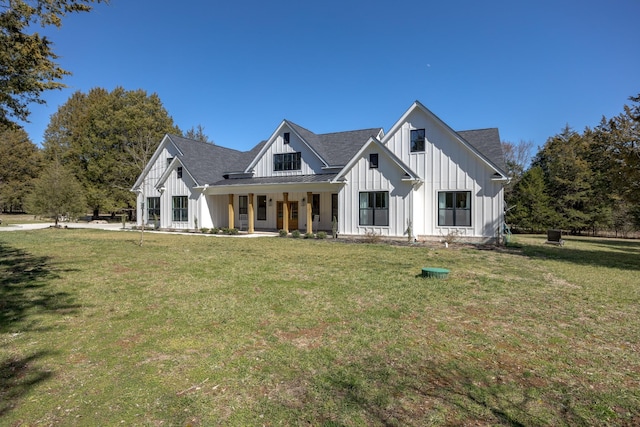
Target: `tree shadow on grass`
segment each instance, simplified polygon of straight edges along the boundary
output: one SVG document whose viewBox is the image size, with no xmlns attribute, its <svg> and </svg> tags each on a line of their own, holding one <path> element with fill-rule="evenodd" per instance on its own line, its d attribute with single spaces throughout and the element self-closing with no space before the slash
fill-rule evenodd
<svg viewBox="0 0 640 427">
<path fill-rule="evenodd" d="M 519 249 L 523 255 L 533 258 L 539 258 L 569 262 L 580 265 L 599 266 L 607 268 L 617 268 L 627 270 L 640 270 L 640 241 L 628 241 L 601 239 L 584 239 L 572 237 L 565 240 L 564 246 L 544 245 L 544 239 L 539 240 L 541 244 L 517 243 L 510 246 Z M 589 249 L 580 248 L 571 245 L 574 243 L 584 243 L 588 244 Z"/>
<path fill-rule="evenodd" d="M 32 328 L 30 317 L 34 315 L 44 313 L 63 314 L 73 312 L 79 307 L 74 301 L 73 296 L 66 292 L 51 290 L 50 281 L 59 278 L 58 272 L 63 270 L 55 269 L 49 257 L 33 255 L 23 250 L 10 247 L 0 242 L 0 333 L 15 332 L 23 332 Z"/>
<path fill-rule="evenodd" d="M 53 289 L 52 280 L 59 278 L 58 272 L 70 271 L 54 267 L 50 257 L 33 255 L 23 250 L 11 247 L 0 242 L 0 334 L 14 334 L 18 336 L 26 332 L 42 331 L 41 315 L 60 315 L 76 312 L 79 306 L 74 303 L 74 298 L 71 294 Z M 50 354 L 46 351 L 36 352 L 30 355 L 21 355 L 22 348 L 10 349 L 11 355 L 0 361 L 0 417 L 10 411 L 29 390 L 50 378 L 52 373 L 37 366 L 39 360 Z"/>
<path fill-rule="evenodd" d="M 44 370 L 35 366 L 38 359 L 45 357 L 49 353 L 43 352 L 38 352 L 29 356 L 18 358 L 10 357 L 4 360 L 0 361 L 0 418 L 12 410 L 17 403 L 30 389 L 47 380 L 52 376 L 52 372 Z"/>
<path fill-rule="evenodd" d="M 542 426 L 551 424 L 570 425 L 590 425 L 574 406 L 569 397 L 559 400 L 542 397 L 536 379 L 531 380 L 521 379 L 516 383 L 504 383 L 492 373 L 456 362 L 440 364 L 433 362 L 413 366 L 405 365 L 392 368 L 370 363 L 356 363 L 328 371 L 315 385 L 334 400 L 335 407 L 366 415 L 366 422 L 374 425 L 395 426 L 402 425 L 417 426 L 427 422 L 448 425 L 475 425 Z M 324 425 L 341 425 L 332 413 L 318 414 Z M 547 392 L 560 394 L 565 387 L 560 384 L 547 384 Z"/>
</svg>

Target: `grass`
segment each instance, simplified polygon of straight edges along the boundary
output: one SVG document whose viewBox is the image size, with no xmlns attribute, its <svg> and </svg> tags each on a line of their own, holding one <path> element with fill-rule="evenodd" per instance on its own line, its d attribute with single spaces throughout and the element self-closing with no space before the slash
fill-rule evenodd
<svg viewBox="0 0 640 427">
<path fill-rule="evenodd" d="M 0 425 L 313 425 L 336 426 L 379 425 L 638 425 L 640 417 L 640 241 L 568 238 L 564 248 L 543 245 L 544 237 L 518 237 L 514 246 L 503 250 L 409 247 L 380 244 L 349 244 L 319 240 L 264 238 L 252 239 L 146 234 L 144 247 L 137 247 L 137 233 L 50 229 L 30 232 L 18 231 L 0 234 Z M 446 281 L 420 278 L 422 266 L 446 267 L 452 271 Z"/>
<path fill-rule="evenodd" d="M 45 218 L 35 217 L 34 215 L 26 214 L 4 213 L 0 212 L 0 219 L 2 222 L 0 225 L 2 227 L 13 225 L 32 223 L 44 223 L 53 222 L 53 220 L 49 218 Z"/>
</svg>

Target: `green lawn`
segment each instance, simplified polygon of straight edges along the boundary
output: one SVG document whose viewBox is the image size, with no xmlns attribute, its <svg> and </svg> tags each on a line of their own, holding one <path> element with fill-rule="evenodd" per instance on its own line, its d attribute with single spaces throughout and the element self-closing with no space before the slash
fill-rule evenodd
<svg viewBox="0 0 640 427">
<path fill-rule="evenodd" d="M 314 425 L 337 426 L 378 425 L 640 425 L 640 241 L 568 238 L 565 247 L 544 246 L 542 237 L 516 237 L 515 246 L 498 251 L 460 247 L 432 248 L 275 238 L 250 239 L 146 234 L 144 247 L 137 247 L 137 233 L 49 229 L 0 233 L 0 425 L 194 425 Z M 448 267 L 452 272 L 447 280 L 421 279 L 421 267 Z"/>
</svg>

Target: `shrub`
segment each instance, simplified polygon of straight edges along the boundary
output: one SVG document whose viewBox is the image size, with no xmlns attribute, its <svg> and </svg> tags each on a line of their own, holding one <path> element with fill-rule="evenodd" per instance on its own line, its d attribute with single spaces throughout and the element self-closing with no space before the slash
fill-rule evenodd
<svg viewBox="0 0 640 427">
<path fill-rule="evenodd" d="M 299 230 L 294 230 L 291 234 L 292 237 L 294 238 L 298 238 L 302 235 L 301 234 Z"/>
<path fill-rule="evenodd" d="M 287 231 L 283 230 L 285 229 L 280 229 L 282 230 L 279 230 L 279 236 L 282 237 L 286 237 L 288 235 Z"/>
<path fill-rule="evenodd" d="M 210 234 L 217 234 L 219 231 L 220 230 L 216 227 L 212 228 L 209 231 Z"/>
<path fill-rule="evenodd" d="M 239 232 L 240 231 L 236 228 L 229 228 L 231 229 L 227 229 L 227 234 L 232 235 L 237 235 Z"/>
<path fill-rule="evenodd" d="M 379 243 L 381 240 L 381 235 L 372 230 L 366 232 L 363 238 L 364 242 L 369 243 Z"/>
<path fill-rule="evenodd" d="M 327 235 L 327 233 L 323 231 L 319 231 L 316 236 L 317 236 L 318 239 L 326 239 Z"/>
<path fill-rule="evenodd" d="M 201 233 L 208 233 L 209 231 L 209 229 L 207 228 L 202 228 L 200 229 Z"/>
<path fill-rule="evenodd" d="M 304 236 L 305 239 L 313 239 L 315 237 L 313 233 L 305 233 Z"/>
</svg>

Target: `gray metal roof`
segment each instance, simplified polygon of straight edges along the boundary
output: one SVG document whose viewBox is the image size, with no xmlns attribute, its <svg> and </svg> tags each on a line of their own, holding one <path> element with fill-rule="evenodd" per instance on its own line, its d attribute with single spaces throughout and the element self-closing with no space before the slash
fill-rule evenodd
<svg viewBox="0 0 640 427">
<path fill-rule="evenodd" d="M 304 175 L 282 176 L 267 177 L 249 178 L 224 179 L 209 185 L 212 186 L 235 185 L 247 185 L 270 184 L 286 184 L 309 183 L 327 182 L 332 180 L 338 173 L 326 173 L 328 174 Z"/>
<path fill-rule="evenodd" d="M 483 129 L 462 131 L 457 131 L 458 134 L 475 148 L 488 159 L 504 172 L 506 171 L 506 166 L 498 129 L 496 128 Z"/>
</svg>

